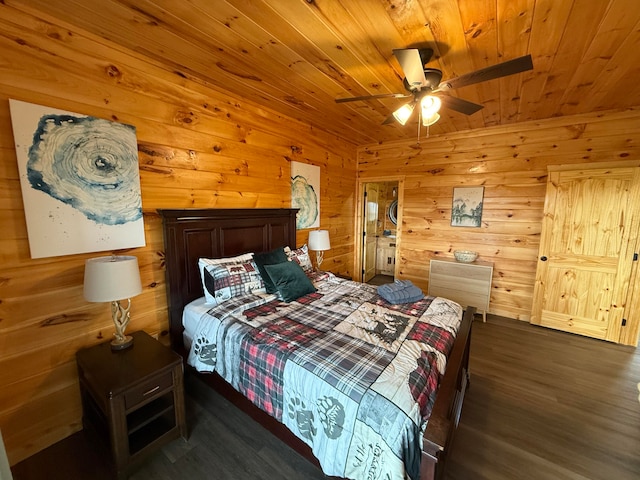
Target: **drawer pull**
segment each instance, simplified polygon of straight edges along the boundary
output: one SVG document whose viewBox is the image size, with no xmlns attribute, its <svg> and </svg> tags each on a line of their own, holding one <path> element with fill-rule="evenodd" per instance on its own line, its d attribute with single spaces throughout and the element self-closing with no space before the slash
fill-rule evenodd
<svg viewBox="0 0 640 480">
<path fill-rule="evenodd" d="M 144 402 L 158 394 L 172 388 L 173 384 L 172 372 L 168 372 L 149 379 L 145 382 L 131 389 L 124 394 L 126 408 L 129 409 L 138 406 L 139 402 Z"/>
<path fill-rule="evenodd" d="M 160 389 L 160 387 L 159 385 L 143 393 L 143 396 L 146 396 L 151 394 L 155 392 Z"/>
</svg>

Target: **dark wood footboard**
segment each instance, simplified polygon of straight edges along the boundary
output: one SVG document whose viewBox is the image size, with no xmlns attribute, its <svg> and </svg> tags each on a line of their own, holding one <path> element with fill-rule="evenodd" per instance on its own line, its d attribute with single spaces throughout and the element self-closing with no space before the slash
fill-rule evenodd
<svg viewBox="0 0 640 480">
<path fill-rule="evenodd" d="M 441 382 L 433 409 L 423 439 L 423 448 L 421 464 L 421 480 L 434 480 L 442 478 L 449 448 L 459 421 L 464 398 L 469 381 L 469 358 L 471 335 L 471 329 L 476 309 L 475 307 L 467 307 L 455 343 L 447 363 L 447 370 Z"/>
<path fill-rule="evenodd" d="M 296 246 L 296 209 L 186 209 L 182 210 L 158 210 L 163 219 L 170 336 L 172 348 L 186 358 L 187 354 L 183 342 L 182 311 L 187 304 L 203 295 L 201 279 L 197 263 L 199 257 L 214 258 L 233 256 L 248 252 L 266 252 L 279 247 Z M 424 444 L 421 463 L 421 480 L 433 480 L 442 478 L 447 454 L 459 419 L 469 375 L 468 367 L 471 330 L 475 308 L 469 307 L 466 311 L 450 356 L 423 440 Z M 295 436 L 282 424 L 260 409 L 234 389 L 217 374 L 200 374 L 190 370 L 294 449 L 315 464 L 319 466 L 309 447 Z"/>
</svg>

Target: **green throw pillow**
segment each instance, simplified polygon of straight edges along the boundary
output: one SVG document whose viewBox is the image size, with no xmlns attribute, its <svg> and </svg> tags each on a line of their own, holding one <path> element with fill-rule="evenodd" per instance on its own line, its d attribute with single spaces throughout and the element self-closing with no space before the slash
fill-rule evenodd
<svg viewBox="0 0 640 480">
<path fill-rule="evenodd" d="M 276 287 L 284 302 L 290 302 L 304 295 L 315 292 L 316 290 L 312 283 L 300 266 L 295 262 L 291 261 L 288 261 L 277 264 L 271 265 L 265 265 L 265 269 Z"/>
<path fill-rule="evenodd" d="M 264 253 L 254 254 L 253 259 L 262 277 L 267 293 L 275 293 L 278 291 L 275 285 L 271 279 L 265 268 L 266 265 L 272 265 L 287 262 L 288 258 L 282 247 L 281 247 L 272 251 Z"/>
</svg>

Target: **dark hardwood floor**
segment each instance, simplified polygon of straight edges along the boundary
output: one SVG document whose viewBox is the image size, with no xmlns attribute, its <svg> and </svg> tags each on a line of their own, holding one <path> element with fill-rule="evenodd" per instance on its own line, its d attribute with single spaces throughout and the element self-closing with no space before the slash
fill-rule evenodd
<svg viewBox="0 0 640 480">
<path fill-rule="evenodd" d="M 394 277 L 392 276 L 380 274 L 376 275 L 366 283 L 377 286 L 383 285 L 389 283 L 393 283 L 394 281 Z"/>
<path fill-rule="evenodd" d="M 486 324 L 476 321 L 473 326 L 471 358 L 471 387 L 466 397 L 447 472 L 447 480 L 477 479 L 482 480 L 522 479 L 623 480 L 640 479 L 640 406 L 636 384 L 640 381 L 640 350 L 530 325 L 526 323 L 489 315 Z"/>
<path fill-rule="evenodd" d="M 640 407 L 636 385 L 640 380 L 640 353 L 634 349 L 532 326 L 522 322 L 489 315 L 486 325 L 477 320 L 473 326 L 471 360 L 471 382 L 447 467 L 446 480 L 558 479 L 577 480 L 637 480 L 640 476 Z M 131 480 L 266 479 L 325 479 L 321 472 L 191 375 L 187 375 L 185 382 L 190 440 L 178 439 L 153 455 L 131 475 Z M 74 435 L 12 467 L 15 480 L 111 479 L 108 464 L 94 440 L 81 432 Z"/>
</svg>

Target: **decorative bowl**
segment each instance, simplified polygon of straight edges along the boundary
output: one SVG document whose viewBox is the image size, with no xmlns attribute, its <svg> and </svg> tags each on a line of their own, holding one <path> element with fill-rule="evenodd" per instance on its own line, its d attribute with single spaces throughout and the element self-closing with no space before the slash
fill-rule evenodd
<svg viewBox="0 0 640 480">
<path fill-rule="evenodd" d="M 464 263 L 470 263 L 474 261 L 475 261 L 478 256 L 478 252 L 473 251 L 461 250 L 458 250 L 454 251 L 454 256 L 457 261 Z"/>
</svg>

